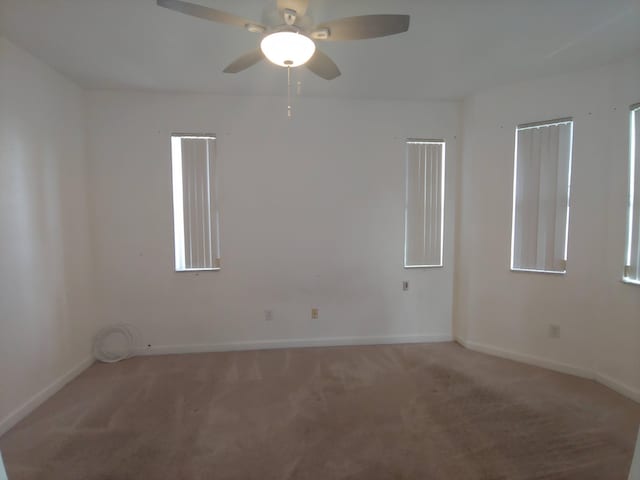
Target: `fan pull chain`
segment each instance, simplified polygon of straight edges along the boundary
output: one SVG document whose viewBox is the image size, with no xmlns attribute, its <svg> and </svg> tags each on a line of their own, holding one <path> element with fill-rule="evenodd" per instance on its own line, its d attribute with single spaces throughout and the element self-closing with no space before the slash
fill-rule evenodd
<svg viewBox="0 0 640 480">
<path fill-rule="evenodd" d="M 287 65 L 288 85 L 288 105 L 287 110 L 288 118 L 291 119 L 292 117 L 291 96 L 291 65 Z"/>
</svg>

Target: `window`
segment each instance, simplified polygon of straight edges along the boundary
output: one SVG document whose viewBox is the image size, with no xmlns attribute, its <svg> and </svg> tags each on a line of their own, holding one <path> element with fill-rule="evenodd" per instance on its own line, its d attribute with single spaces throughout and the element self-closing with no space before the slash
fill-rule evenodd
<svg viewBox="0 0 640 480">
<path fill-rule="evenodd" d="M 630 157 L 628 211 L 627 230 L 627 242 L 623 280 L 631 283 L 640 284 L 640 166 L 638 146 L 640 142 L 640 104 L 631 107 L 630 120 Z"/>
<path fill-rule="evenodd" d="M 570 118 L 555 121 L 517 126 L 516 132 L 514 171 L 511 258 L 511 269 L 536 272 L 565 273 L 566 269 L 570 195 L 570 187 L 573 133 L 573 122 Z"/>
<path fill-rule="evenodd" d="M 219 223 L 215 185 L 216 172 L 215 167 L 216 152 L 215 147 L 216 137 L 211 135 L 171 135 L 174 230 L 175 271 L 220 270 Z"/>
<path fill-rule="evenodd" d="M 425 140 L 409 139 L 406 143 L 405 198 L 405 233 L 404 264 L 405 268 L 433 267 L 443 267 L 443 259 L 445 155 L 445 142 L 437 140 Z"/>
</svg>

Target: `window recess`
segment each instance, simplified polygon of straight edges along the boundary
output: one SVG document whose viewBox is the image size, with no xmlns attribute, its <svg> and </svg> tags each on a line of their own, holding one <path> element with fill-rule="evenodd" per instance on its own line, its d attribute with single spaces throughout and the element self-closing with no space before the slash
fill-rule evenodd
<svg viewBox="0 0 640 480">
<path fill-rule="evenodd" d="M 405 183 L 405 230 L 404 263 L 405 268 L 420 268 L 443 267 L 444 216 L 445 184 L 445 141 L 439 140 L 407 139 L 406 144 Z"/>
<path fill-rule="evenodd" d="M 570 192 L 573 134 L 573 121 L 569 118 L 552 121 L 521 125 L 516 128 L 514 164 L 512 227 L 511 256 L 511 270 L 518 271 L 553 273 L 566 273 L 568 251 L 568 233 L 570 206 Z"/>
<path fill-rule="evenodd" d="M 219 216 L 216 192 L 216 137 L 212 135 L 174 134 L 171 138 L 174 233 L 175 271 L 191 271 L 219 270 L 221 266 L 219 239 Z"/>
<path fill-rule="evenodd" d="M 640 103 L 631 107 L 630 116 L 629 181 L 628 194 L 627 235 L 623 281 L 640 285 Z"/>
</svg>

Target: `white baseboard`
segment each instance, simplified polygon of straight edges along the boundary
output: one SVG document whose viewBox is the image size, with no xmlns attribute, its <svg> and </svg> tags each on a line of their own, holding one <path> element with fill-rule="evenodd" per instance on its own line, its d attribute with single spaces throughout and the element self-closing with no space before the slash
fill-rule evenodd
<svg viewBox="0 0 640 480">
<path fill-rule="evenodd" d="M 576 366 L 553 361 L 539 357 L 519 353 L 476 342 L 469 341 L 456 337 L 456 341 L 465 348 L 487 354 L 540 367 L 559 372 L 593 380 L 605 386 L 630 399 L 640 403 L 640 390 L 630 386 L 618 380 L 591 370 Z"/>
<path fill-rule="evenodd" d="M 153 355 L 219 352 L 233 351 L 279 349 L 290 348 L 371 345 L 422 343 L 449 342 L 454 340 L 451 334 L 443 334 L 425 335 L 413 334 L 411 335 L 397 335 L 374 337 L 338 337 L 318 338 L 247 341 L 212 344 L 178 345 L 157 345 L 137 349 L 136 354 L 141 355 Z"/>
<path fill-rule="evenodd" d="M 428 335 L 412 334 L 371 337 L 338 337 L 235 342 L 215 344 L 185 345 L 163 345 L 139 349 L 136 353 L 140 355 L 152 355 L 196 353 L 293 348 L 395 344 L 428 343 L 449 342 L 455 339 L 449 334 L 436 334 Z M 594 380 L 626 397 L 640 403 L 640 390 L 608 376 L 575 366 L 549 360 L 534 356 L 518 353 L 484 344 L 464 340 L 458 337 L 456 341 L 467 349 L 580 377 Z M 88 357 L 21 405 L 0 421 L 0 437 L 68 383 L 93 364 L 94 358 Z"/>
<path fill-rule="evenodd" d="M 27 401 L 0 420 L 0 437 L 4 434 L 62 388 L 68 383 L 89 367 L 94 363 L 94 357 L 89 357 L 84 360 L 40 391 L 27 400 Z"/>
<path fill-rule="evenodd" d="M 640 389 L 635 388 L 625 384 L 622 382 L 609 376 L 596 372 L 594 375 L 594 380 L 623 395 L 639 403 L 640 403 Z"/>
<path fill-rule="evenodd" d="M 589 379 L 594 379 L 593 372 L 587 369 L 530 355 L 518 353 L 488 345 L 456 338 L 456 341 L 466 348 L 475 351 L 519 362 L 544 368 L 555 371 Z"/>
</svg>

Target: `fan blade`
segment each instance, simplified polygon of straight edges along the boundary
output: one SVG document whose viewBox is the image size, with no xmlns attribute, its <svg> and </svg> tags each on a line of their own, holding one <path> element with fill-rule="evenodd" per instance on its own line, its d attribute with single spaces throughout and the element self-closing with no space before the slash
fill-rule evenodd
<svg viewBox="0 0 640 480">
<path fill-rule="evenodd" d="M 307 10 L 308 6 L 308 0 L 277 0 L 277 7 L 279 10 L 290 9 L 295 11 L 299 17 L 304 16 Z"/>
<path fill-rule="evenodd" d="M 397 34 L 405 32 L 409 29 L 410 15 L 366 15 L 364 16 L 348 17 L 324 23 L 317 26 L 314 30 L 319 30 L 328 29 L 329 33 L 327 40 L 354 40 L 381 37 Z"/>
<path fill-rule="evenodd" d="M 224 69 L 224 73 L 237 73 L 242 71 L 254 65 L 260 61 L 264 59 L 264 54 L 260 49 L 256 49 L 239 57 Z"/>
<path fill-rule="evenodd" d="M 307 68 L 315 74 L 327 80 L 331 80 L 341 75 L 341 73 L 336 64 L 324 53 L 317 49 L 312 58 L 305 64 Z"/>
<path fill-rule="evenodd" d="M 157 5 L 175 11 L 188 15 L 224 24 L 245 28 L 250 25 L 265 29 L 260 23 L 245 19 L 226 12 L 203 6 L 179 0 L 157 0 Z"/>
</svg>

